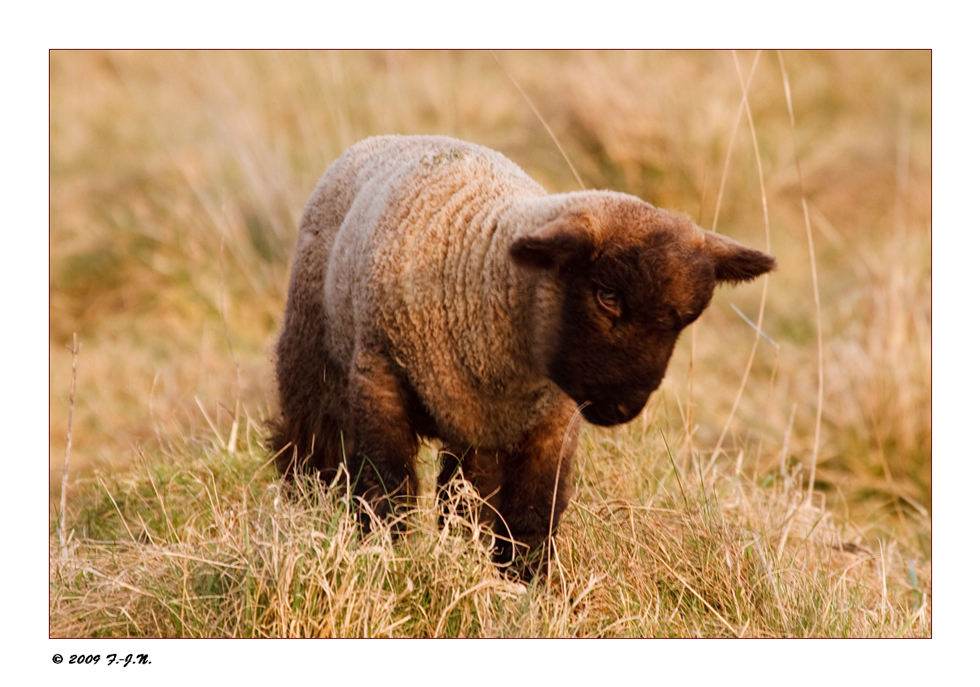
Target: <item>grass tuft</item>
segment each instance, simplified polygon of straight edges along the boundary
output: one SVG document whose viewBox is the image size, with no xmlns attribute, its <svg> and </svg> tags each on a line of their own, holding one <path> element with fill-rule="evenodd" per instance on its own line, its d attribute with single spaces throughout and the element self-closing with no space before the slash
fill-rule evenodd
<svg viewBox="0 0 980 687">
<path fill-rule="evenodd" d="M 397 533 L 388 522 L 363 533 L 342 479 L 327 489 L 302 480 L 288 493 L 275 479 L 257 444 L 232 453 L 214 446 L 200 448 L 190 463 L 185 456 L 144 456 L 135 476 L 102 476 L 76 484 L 75 507 L 82 519 L 69 518 L 75 541 L 69 556 L 52 556 L 52 636 L 251 637 L 369 637 L 914 636 L 929 635 L 931 576 L 928 561 L 915 561 L 895 543 L 868 542 L 825 509 L 807 505 L 803 470 L 762 490 L 739 477 L 705 477 L 696 470 L 678 476 L 677 487 L 646 506 L 586 490 L 568 509 L 554 548 L 551 572 L 524 585 L 493 564 L 491 535 L 473 516 L 478 498 L 466 482 L 454 483 L 451 507 L 443 511 L 432 494 L 405 518 Z"/>
</svg>

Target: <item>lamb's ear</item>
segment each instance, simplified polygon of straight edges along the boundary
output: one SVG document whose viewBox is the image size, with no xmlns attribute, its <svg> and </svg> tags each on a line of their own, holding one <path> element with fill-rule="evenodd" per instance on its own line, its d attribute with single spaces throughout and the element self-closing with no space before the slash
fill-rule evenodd
<svg viewBox="0 0 980 687">
<path fill-rule="evenodd" d="M 562 217 L 544 226 L 533 234 L 519 238 L 510 247 L 510 255 L 519 265 L 543 269 L 549 269 L 567 264 L 573 260 L 587 258 L 593 249 L 593 242 L 587 230 L 578 222 L 567 217 Z"/>
<path fill-rule="evenodd" d="M 710 231 L 705 231 L 705 250 L 712 257 L 715 267 L 715 277 L 717 281 L 734 282 L 748 281 L 773 270 L 776 266 L 776 260 L 771 256 L 760 251 L 748 248 L 729 238 Z"/>
</svg>

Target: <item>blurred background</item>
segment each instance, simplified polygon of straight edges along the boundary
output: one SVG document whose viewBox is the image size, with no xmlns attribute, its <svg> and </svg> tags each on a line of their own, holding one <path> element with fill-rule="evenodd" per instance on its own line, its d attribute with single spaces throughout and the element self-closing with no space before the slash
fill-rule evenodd
<svg viewBox="0 0 980 687">
<path fill-rule="evenodd" d="M 615 189 L 693 216 L 700 224 L 777 255 L 780 269 L 765 282 L 717 292 L 713 305 L 679 343 L 667 378 L 637 424 L 589 433 L 582 448 L 646 433 L 661 443 L 659 430 L 689 459 L 707 460 L 720 438 L 720 463 L 764 480 L 767 474 L 809 468 L 821 404 L 816 489 L 846 510 L 901 520 L 909 512 L 928 518 L 931 501 L 931 57 L 930 51 L 783 52 L 795 119 L 794 139 L 779 56 L 776 52 L 157 52 L 53 51 L 50 57 L 50 461 L 52 494 L 58 493 L 65 451 L 74 332 L 80 341 L 70 467 L 72 476 L 124 468 L 140 454 L 205 436 L 255 442 L 275 408 L 272 349 L 281 319 L 299 216 L 321 173 L 346 147 L 371 134 L 439 132 L 499 149 L 552 192 L 576 191 L 580 183 L 543 123 L 547 123 L 586 187 Z M 812 234 L 819 294 L 820 333 L 797 160 L 797 150 Z M 755 333 L 735 308 L 755 323 L 764 299 L 763 336 L 751 357 Z M 751 355 L 745 392 L 737 394 Z M 822 337 L 823 391 L 818 391 Z M 741 108 L 744 82 L 749 110 Z"/>
</svg>

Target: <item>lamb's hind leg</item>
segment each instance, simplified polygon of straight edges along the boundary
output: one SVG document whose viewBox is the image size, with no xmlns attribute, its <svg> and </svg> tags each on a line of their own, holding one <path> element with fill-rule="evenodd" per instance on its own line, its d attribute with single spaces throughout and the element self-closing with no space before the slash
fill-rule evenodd
<svg viewBox="0 0 980 687">
<path fill-rule="evenodd" d="M 327 413 L 320 411 L 296 418 L 284 414 L 271 424 L 271 435 L 269 441 L 269 449 L 273 452 L 278 473 L 289 481 L 294 480 L 297 475 L 309 475 L 318 477 L 323 483 L 328 484 L 333 480 L 343 455 L 342 436 L 339 424 Z"/>
<path fill-rule="evenodd" d="M 300 229 L 300 246 L 295 259 L 282 331 L 276 346 L 276 373 L 279 396 L 280 416 L 270 423 L 269 449 L 273 452 L 279 474 L 291 479 L 298 474 L 313 474 L 328 482 L 333 479 L 342 457 L 341 435 L 342 421 L 346 414 L 347 372 L 332 361 L 326 342 L 329 324 L 322 300 L 322 290 L 326 267 L 326 259 L 322 245 L 309 238 L 317 230 L 306 219 Z"/>
<path fill-rule="evenodd" d="M 412 393 L 387 356 L 362 346 L 355 353 L 350 375 L 349 393 L 350 413 L 350 427 L 353 438 L 352 455 L 348 455 L 348 466 L 352 476 L 354 493 L 362 498 L 377 516 L 386 517 L 397 508 L 407 506 L 417 491 L 417 480 L 415 462 L 419 446 L 417 422 L 412 413 L 413 403 Z M 368 519 L 365 512 L 364 523 Z"/>
<path fill-rule="evenodd" d="M 334 477 L 343 455 L 341 424 L 337 418 L 343 417 L 343 406 L 337 401 L 346 393 L 346 379 L 328 358 L 318 335 L 303 337 L 304 330 L 296 331 L 295 320 L 285 329 L 280 339 L 277 366 L 280 406 L 280 416 L 270 423 L 269 449 L 273 452 L 278 473 L 291 481 L 297 473 L 314 475 L 329 483 Z"/>
</svg>

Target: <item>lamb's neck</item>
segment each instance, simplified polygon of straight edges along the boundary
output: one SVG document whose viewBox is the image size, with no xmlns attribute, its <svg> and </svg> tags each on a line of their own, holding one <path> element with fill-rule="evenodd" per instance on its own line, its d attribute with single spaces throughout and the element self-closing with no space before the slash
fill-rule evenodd
<svg viewBox="0 0 980 687">
<path fill-rule="evenodd" d="M 546 382 L 547 370 L 535 331 L 540 325 L 542 298 L 548 299 L 553 296 L 545 283 L 547 275 L 539 270 L 518 265 L 510 256 L 509 248 L 517 239 L 532 233 L 552 220 L 560 214 L 564 205 L 559 195 L 516 199 L 499 215 L 494 240 L 494 253 L 500 257 L 500 271 L 495 277 L 496 284 L 493 290 L 501 297 L 511 328 L 507 342 L 507 354 L 514 362 L 514 372 L 527 386 L 537 387 Z"/>
</svg>

